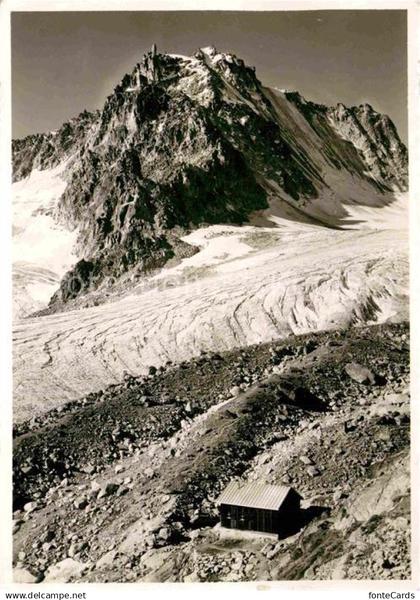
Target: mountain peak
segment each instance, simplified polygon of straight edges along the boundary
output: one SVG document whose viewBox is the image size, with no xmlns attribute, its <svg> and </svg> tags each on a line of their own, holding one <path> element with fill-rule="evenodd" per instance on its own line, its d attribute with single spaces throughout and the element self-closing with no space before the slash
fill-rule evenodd
<svg viewBox="0 0 420 600">
<path fill-rule="evenodd" d="M 13 142 L 15 179 L 25 176 L 34 168 L 50 168 L 68 159 L 67 185 L 56 210 L 56 217 L 79 231 L 77 249 L 83 260 L 65 280 L 58 297 L 65 302 L 75 292 L 68 281 L 78 280 L 76 295 L 85 289 L 85 274 L 98 285 L 108 278 L 117 278 L 126 272 L 144 273 L 161 266 L 183 246 L 172 232 L 177 228 L 189 229 L 203 223 L 244 223 L 255 210 L 267 209 L 273 201 L 285 203 L 329 225 L 338 225 L 345 214 L 345 202 L 360 202 L 368 190 L 373 202 L 379 205 L 384 202 L 384 194 L 406 187 L 407 153 L 391 121 L 373 110 L 368 104 L 348 108 L 341 104 L 331 108 L 308 101 L 296 91 L 283 93 L 263 87 L 253 69 L 232 53 L 221 53 L 213 46 L 201 47 L 192 57 L 158 52 L 155 43 L 130 73 L 125 75 L 97 113 L 83 113 L 62 126 L 55 135 L 50 133 Z M 349 192 L 354 189 L 354 200 Z"/>
<path fill-rule="evenodd" d="M 198 50 L 201 52 L 208 55 L 208 56 L 213 57 L 217 54 L 218 54 L 217 50 L 214 45 L 209 45 L 211 46 L 202 47 Z"/>
</svg>

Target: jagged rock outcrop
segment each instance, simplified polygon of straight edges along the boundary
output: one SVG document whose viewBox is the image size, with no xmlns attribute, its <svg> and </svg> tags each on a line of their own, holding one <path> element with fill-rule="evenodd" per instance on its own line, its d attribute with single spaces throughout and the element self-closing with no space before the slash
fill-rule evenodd
<svg viewBox="0 0 420 600">
<path fill-rule="evenodd" d="M 394 124 L 388 116 L 376 112 L 367 102 L 357 107 L 347 107 L 341 103 L 334 107 L 328 107 L 305 100 L 298 92 L 285 92 L 286 98 L 294 104 L 319 137 L 324 140 L 326 154 L 337 168 L 346 168 L 357 173 L 360 177 L 364 177 L 368 174 L 381 191 L 392 189 L 402 191 L 407 189 L 408 183 L 408 160 L 407 149 L 400 139 Z M 331 128 L 339 136 L 340 142 L 337 147 L 337 142 L 331 134 Z"/>
<path fill-rule="evenodd" d="M 375 179 L 399 190 L 407 189 L 408 181 L 407 163 L 408 159 L 406 147 L 402 144 L 396 130 L 395 126 L 388 116 L 378 113 L 368 104 L 364 104 L 348 109 L 342 103 L 333 108 L 328 110 L 328 115 L 344 139 L 352 143 L 360 152 L 370 172 Z"/>
<path fill-rule="evenodd" d="M 13 181 L 17 181 L 29 175 L 33 169 L 45 170 L 54 167 L 80 149 L 86 144 L 88 135 L 99 116 L 99 111 L 93 112 L 83 111 L 81 114 L 65 123 L 57 131 L 30 135 L 22 139 L 12 140 L 13 172 Z"/>
<path fill-rule="evenodd" d="M 284 93 L 263 87 L 253 70 L 232 54 L 220 54 L 213 48 L 203 48 L 192 57 L 156 53 L 155 47 L 121 81 L 107 99 L 102 110 L 92 114 L 85 112 L 62 126 L 58 132 L 31 136 L 13 142 L 14 180 L 24 177 L 33 169 L 47 169 L 67 160 L 67 184 L 54 215 L 69 228 L 78 230 L 77 254 L 81 259 L 65 277 L 52 302 L 63 302 L 133 270 L 140 274 L 160 267 L 178 253 L 180 232 L 203 223 L 244 223 L 254 211 L 267 209 L 274 200 L 285 202 L 328 225 L 337 225 L 346 212 L 344 205 L 367 197 L 366 203 L 376 206 L 392 202 L 392 191 L 405 189 L 407 182 L 407 152 L 389 118 L 375 112 L 369 105 L 347 108 L 342 105 L 332 108 L 308 102 L 296 93 Z"/>
</svg>

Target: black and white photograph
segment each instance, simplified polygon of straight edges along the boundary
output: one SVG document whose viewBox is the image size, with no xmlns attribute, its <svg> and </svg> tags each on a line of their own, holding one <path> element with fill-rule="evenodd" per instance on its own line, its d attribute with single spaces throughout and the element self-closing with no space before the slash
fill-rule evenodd
<svg viewBox="0 0 420 600">
<path fill-rule="evenodd" d="M 308 9 L 207 10 L 145 10 L 139 2 L 137 11 L 15 10 L 10 13 L 11 141 L 10 157 L 12 390 L 12 568 L 13 584 L 91 584 L 297 582 L 414 581 L 412 513 L 410 334 L 410 258 L 409 111 L 408 9 Z"/>
</svg>

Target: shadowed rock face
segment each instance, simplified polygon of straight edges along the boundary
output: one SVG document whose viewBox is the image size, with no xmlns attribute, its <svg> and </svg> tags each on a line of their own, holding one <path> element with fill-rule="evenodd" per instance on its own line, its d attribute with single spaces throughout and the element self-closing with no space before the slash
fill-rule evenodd
<svg viewBox="0 0 420 600">
<path fill-rule="evenodd" d="M 347 107 L 341 103 L 334 107 L 328 107 L 306 101 L 298 92 L 286 92 L 287 99 L 294 104 L 319 136 L 324 139 L 326 153 L 338 169 L 346 168 L 360 176 L 364 176 L 368 173 L 381 190 L 392 189 L 403 191 L 408 188 L 408 160 L 407 149 L 400 139 L 394 124 L 388 116 L 378 113 L 368 104 L 363 104 L 357 107 Z M 339 135 L 339 144 L 331 135 L 331 128 Z"/>
<path fill-rule="evenodd" d="M 57 166 L 62 160 L 72 155 L 86 143 L 88 134 L 91 128 L 96 122 L 99 116 L 99 110 L 93 113 L 85 111 L 78 116 L 63 124 L 58 131 L 31 135 L 22 139 L 12 140 L 13 172 L 13 181 L 17 181 L 28 176 L 33 169 L 45 170 Z"/>
<path fill-rule="evenodd" d="M 266 209 L 274 193 L 298 208 L 308 207 L 332 186 L 325 178 L 325 166 L 358 178 L 375 193 L 405 189 L 407 181 L 407 152 L 389 118 L 375 112 L 370 106 L 329 108 L 307 102 L 298 94 L 286 93 L 281 100 L 295 106 L 312 129 L 318 154 L 309 152 L 307 144 L 296 138 L 290 120 L 280 116 L 274 100 L 256 77 L 254 69 L 245 66 L 242 60 L 230 54 L 219 54 L 213 47 L 197 51 L 193 58 L 149 53 L 122 80 L 107 99 L 102 110 L 95 113 L 83 113 L 62 126 L 58 132 L 35 135 L 13 142 L 14 180 L 24 178 L 34 169 L 47 169 L 69 159 L 67 186 L 56 209 L 56 218 L 79 233 L 76 251 L 81 260 L 63 279 L 59 290 L 52 299 L 53 304 L 64 302 L 103 282 L 132 270 L 142 273 L 161 267 L 178 252 L 177 231 L 197 226 L 201 223 L 244 223 L 253 211 Z"/>
<path fill-rule="evenodd" d="M 348 109 L 340 103 L 337 107 L 328 110 L 328 115 L 344 139 L 352 143 L 359 151 L 373 177 L 383 184 L 402 190 L 406 190 L 408 185 L 407 154 L 407 149 L 401 142 L 395 127 L 393 123 L 388 116 L 377 113 L 368 103 Z"/>
</svg>

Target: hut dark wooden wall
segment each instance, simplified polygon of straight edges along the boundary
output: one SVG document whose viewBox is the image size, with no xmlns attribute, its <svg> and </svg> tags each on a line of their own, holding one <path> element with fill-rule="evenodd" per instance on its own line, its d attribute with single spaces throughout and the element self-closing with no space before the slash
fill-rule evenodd
<svg viewBox="0 0 420 600">
<path fill-rule="evenodd" d="M 279 524 L 278 519 L 279 511 L 261 509 L 229 505 L 221 505 L 220 510 L 221 523 L 224 527 L 236 529 L 255 531 L 259 531 L 271 533 L 277 533 Z"/>
<path fill-rule="evenodd" d="M 223 527 L 234 529 L 263 532 L 277 534 L 284 534 L 291 530 L 299 517 L 300 509 L 300 496 L 292 489 L 279 510 L 274 510 L 225 504 L 221 504 L 219 508 L 221 523 Z"/>
</svg>

